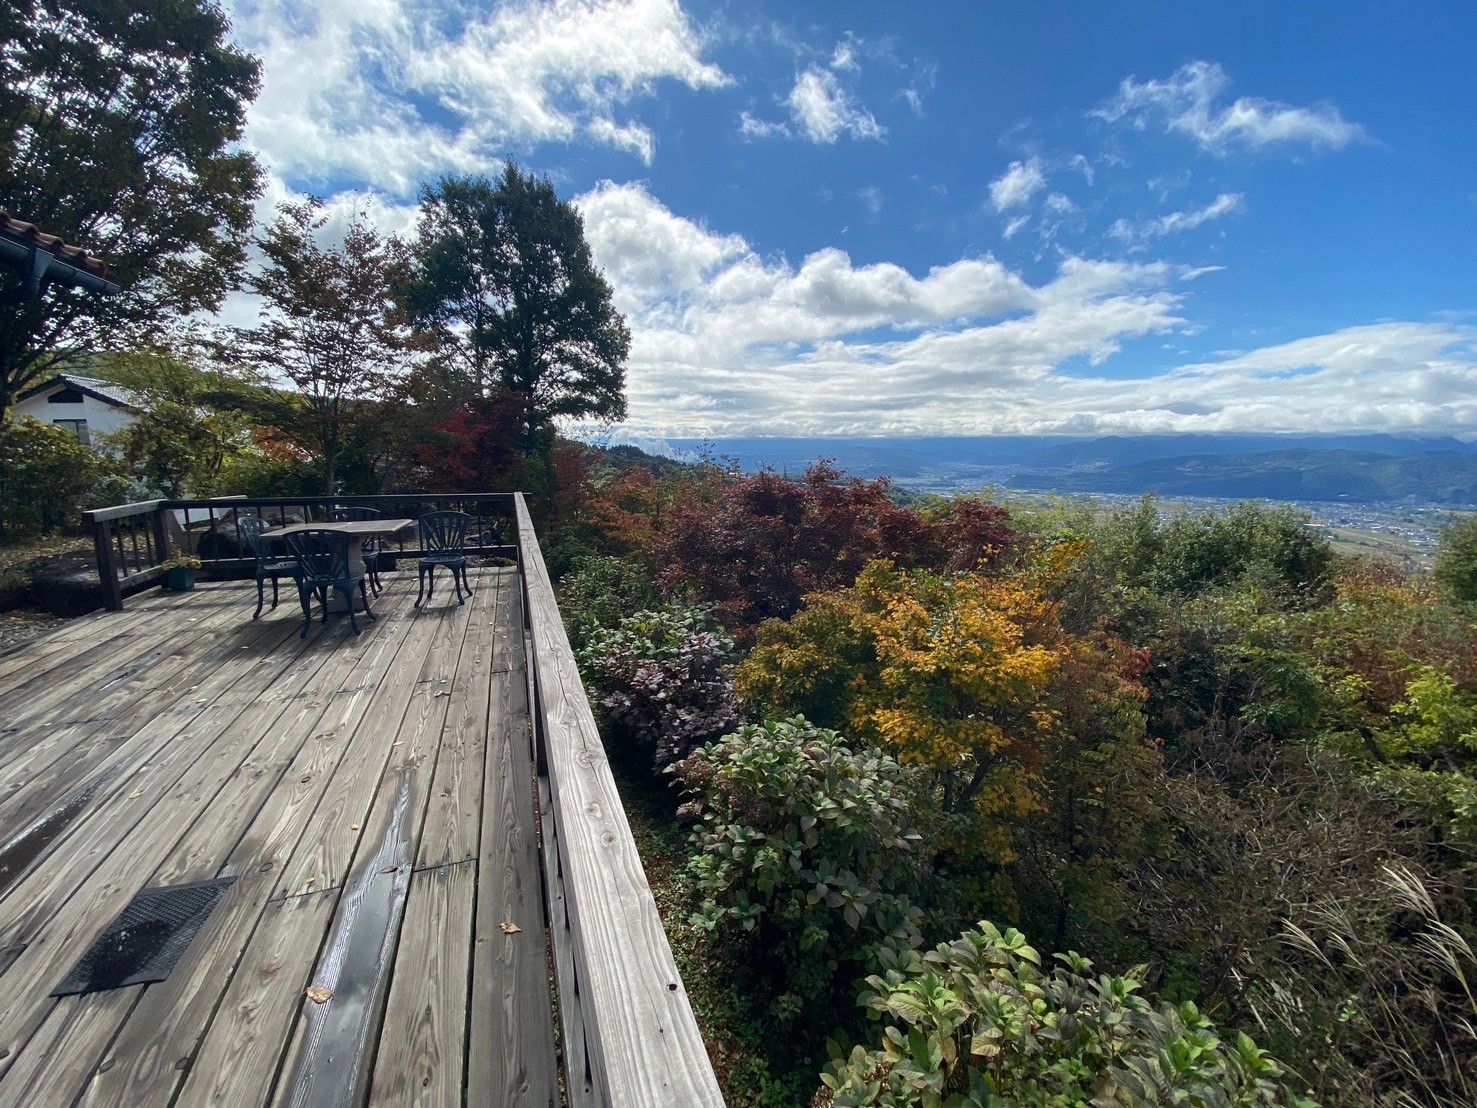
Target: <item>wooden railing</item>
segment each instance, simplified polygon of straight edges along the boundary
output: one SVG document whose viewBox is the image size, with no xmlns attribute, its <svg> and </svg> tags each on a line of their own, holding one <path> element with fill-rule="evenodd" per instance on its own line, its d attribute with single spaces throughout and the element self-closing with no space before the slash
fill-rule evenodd
<svg viewBox="0 0 1477 1108">
<path fill-rule="evenodd" d="M 183 551 L 199 557 L 205 566 L 222 573 L 240 572 L 250 565 L 235 525 L 244 516 L 258 516 L 272 523 L 326 521 L 334 508 L 357 506 L 377 508 L 385 518 L 414 518 L 433 510 L 459 510 L 473 516 L 465 549 L 478 555 L 516 557 L 513 493 L 435 493 L 342 497 L 253 498 L 249 497 L 147 501 L 84 512 L 84 521 L 93 534 L 99 576 L 107 608 L 122 610 L 125 596 L 162 579 L 163 565 L 174 552 Z M 390 557 L 421 555 L 418 532 L 413 529 L 381 542 L 381 549 Z"/>
<path fill-rule="evenodd" d="M 706 1108 L 724 1103 L 644 873 L 562 621 L 524 497 L 516 493 L 517 538 L 525 600 L 541 810 L 542 853 L 570 1108 Z"/>
</svg>

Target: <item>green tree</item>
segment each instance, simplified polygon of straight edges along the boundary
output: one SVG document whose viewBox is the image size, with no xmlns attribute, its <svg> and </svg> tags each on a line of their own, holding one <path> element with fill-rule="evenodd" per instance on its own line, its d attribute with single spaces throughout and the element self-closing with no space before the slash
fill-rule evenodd
<svg viewBox="0 0 1477 1108">
<path fill-rule="evenodd" d="M 1477 513 L 1461 517 L 1447 527 L 1440 536 L 1435 567 L 1437 578 L 1459 604 L 1468 605 L 1477 604 Z"/>
<path fill-rule="evenodd" d="M 239 403 L 244 393 L 242 382 L 226 373 L 206 367 L 189 351 L 162 349 L 134 351 L 104 359 L 95 365 L 97 372 L 127 387 L 140 398 L 141 415 L 135 422 L 112 436 L 112 443 L 135 477 L 165 496 L 209 495 L 219 491 L 217 481 L 224 462 L 250 444 L 247 421 Z"/>
<path fill-rule="evenodd" d="M 126 492 L 128 481 L 122 477 L 113 459 L 80 443 L 71 433 L 28 417 L 0 426 L 0 536 L 35 531 L 48 532 L 80 523 L 79 514 L 84 508 L 114 502 Z"/>
<path fill-rule="evenodd" d="M 252 155 L 238 147 L 246 111 L 258 88 L 260 63 L 227 41 L 228 19 L 220 6 L 208 0 L 21 0 L 0 5 L 0 207 L 102 257 L 124 295 L 105 298 L 73 289 L 52 288 L 39 300 L 0 304 L 0 419 L 21 390 L 89 351 L 144 339 L 181 314 L 216 307 L 238 279 L 262 174 Z M 9 271 L 0 271 L 0 285 L 10 281 Z"/>
<path fill-rule="evenodd" d="M 578 210 L 558 197 L 550 181 L 524 174 L 510 162 L 496 182 L 483 177 L 448 177 L 423 191 L 421 228 L 414 252 L 414 274 L 406 295 L 413 321 L 435 337 L 445 367 L 458 376 L 470 395 L 486 397 L 500 390 L 521 401 L 520 440 L 525 454 L 543 453 L 552 443 L 553 421 L 558 417 L 620 419 L 626 412 L 623 363 L 629 351 L 630 332 L 613 306 L 611 288 L 594 266 Z"/>
<path fill-rule="evenodd" d="M 277 220 L 255 240 L 264 257 L 262 268 L 248 279 L 249 287 L 264 299 L 259 326 L 241 331 L 240 356 L 269 379 L 285 378 L 297 391 L 266 388 L 258 394 L 257 415 L 311 454 L 321 466 L 325 496 L 336 493 L 338 463 L 345 448 L 361 437 L 367 426 L 385 420 L 382 405 L 395 400 L 406 373 L 406 340 L 393 291 L 403 283 L 406 271 L 405 246 L 394 236 L 382 237 L 360 212 L 352 220 L 340 246 L 323 246 L 318 239 L 328 219 L 320 201 L 313 198 L 301 204 L 280 204 Z"/>
</svg>

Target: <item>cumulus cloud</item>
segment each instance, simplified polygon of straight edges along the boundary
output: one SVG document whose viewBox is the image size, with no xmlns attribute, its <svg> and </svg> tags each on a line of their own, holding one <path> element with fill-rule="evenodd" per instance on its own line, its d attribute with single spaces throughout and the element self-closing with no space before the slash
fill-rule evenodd
<svg viewBox="0 0 1477 1108">
<path fill-rule="evenodd" d="M 1012 162 L 1003 175 L 992 181 L 989 186 L 991 202 L 997 212 L 1027 204 L 1035 193 L 1045 186 L 1046 181 L 1040 158 L 1033 157 L 1028 160 Z"/>
<path fill-rule="evenodd" d="M 1195 229 L 1210 221 L 1244 211 L 1244 193 L 1222 193 L 1209 204 L 1199 209 L 1188 211 L 1178 211 L 1137 223 L 1124 219 L 1117 220 L 1109 230 L 1109 235 L 1125 241 L 1133 241 L 1159 237 Z"/>
<path fill-rule="evenodd" d="M 832 71 L 812 65 L 799 75 L 786 101 L 797 129 L 815 143 L 832 144 L 844 133 L 858 140 L 881 139 L 885 132 L 870 112 L 859 106 L 843 88 Z"/>
<path fill-rule="evenodd" d="M 839 248 L 818 250 L 796 263 L 759 254 L 742 236 L 722 233 L 670 211 L 641 185 L 605 183 L 579 198 L 592 249 L 632 327 L 627 434 L 637 436 L 776 434 L 974 434 L 1269 430 L 1460 430 L 1477 418 L 1477 329 L 1458 322 L 1388 323 L 1352 328 L 1150 374 L 1134 371 L 1132 344 L 1153 336 L 1187 333 L 1183 283 L 1214 269 L 1063 256 L 1053 276 L 1035 284 L 991 256 L 959 258 L 918 275 L 892 264 L 857 265 Z"/>
<path fill-rule="evenodd" d="M 1124 122 L 1141 130 L 1153 122 L 1190 137 L 1208 151 L 1221 154 L 1233 148 L 1259 149 L 1281 144 L 1338 149 L 1368 138 L 1362 126 L 1344 119 L 1336 106 L 1327 102 L 1309 107 L 1296 107 L 1276 101 L 1244 96 L 1226 105 L 1222 98 L 1231 83 L 1223 68 L 1214 62 L 1196 61 L 1184 65 L 1168 78 L 1140 82 L 1131 76 L 1122 81 L 1117 96 L 1090 114 L 1110 123 Z"/>
<path fill-rule="evenodd" d="M 429 0 L 324 0 L 308 8 L 281 0 L 232 0 L 230 10 L 236 39 L 265 60 L 264 88 L 249 112 L 247 138 L 274 168 L 297 179 L 327 180 L 346 175 L 401 195 L 437 173 L 480 171 L 495 167 L 513 148 L 583 138 L 630 152 L 649 164 L 656 146 L 650 130 L 627 113 L 668 80 L 701 90 L 730 83 L 719 67 L 702 59 L 704 45 L 675 0 L 514 0 L 486 11 L 450 10 Z"/>
</svg>

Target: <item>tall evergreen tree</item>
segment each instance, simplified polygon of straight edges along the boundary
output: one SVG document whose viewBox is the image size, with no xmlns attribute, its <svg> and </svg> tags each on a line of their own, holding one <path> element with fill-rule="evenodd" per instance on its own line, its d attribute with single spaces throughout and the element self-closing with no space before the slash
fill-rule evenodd
<svg viewBox="0 0 1477 1108">
<path fill-rule="evenodd" d="M 610 287 L 594 266 L 579 213 L 570 202 L 559 199 L 550 181 L 525 174 L 510 162 L 495 182 L 484 177 L 448 177 L 423 191 L 421 230 L 414 249 L 414 274 L 406 299 L 413 321 L 436 336 L 444 365 L 474 397 L 502 396 L 519 409 L 521 448 L 528 455 L 550 446 L 555 417 L 618 419 L 625 416 L 624 365 L 631 337 L 622 317 L 613 307 Z"/>
<path fill-rule="evenodd" d="M 78 290 L 52 287 L 41 299 L 0 304 L 0 419 L 19 392 L 71 359 L 110 345 L 144 342 L 181 314 L 216 307 L 238 280 L 262 174 L 252 155 L 236 147 L 249 103 L 258 91 L 260 64 L 228 41 L 229 20 L 212 0 L 8 0 L 0 5 L 0 208 L 103 258 L 124 295 L 104 298 Z M 7 292 L 17 280 L 0 269 L 0 285 Z"/>
</svg>

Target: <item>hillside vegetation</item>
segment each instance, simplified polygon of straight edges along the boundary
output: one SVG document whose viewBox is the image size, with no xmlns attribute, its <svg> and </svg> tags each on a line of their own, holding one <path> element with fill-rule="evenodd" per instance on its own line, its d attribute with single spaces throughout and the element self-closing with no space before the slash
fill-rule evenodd
<svg viewBox="0 0 1477 1108">
<path fill-rule="evenodd" d="M 1439 580 L 1337 556 L 1294 510 L 1256 505 L 1162 517 L 1157 504 L 1006 510 L 975 498 L 894 504 L 885 481 L 854 480 L 818 464 L 801 480 L 713 467 L 609 466 L 566 498 L 552 557 L 566 567 L 561 596 L 588 686 L 646 832 L 655 882 L 732 1104 L 1469 1104 L 1477 1101 L 1473 848 L 1477 830 L 1477 642 L 1469 577 L 1477 535 L 1451 535 Z"/>
</svg>

